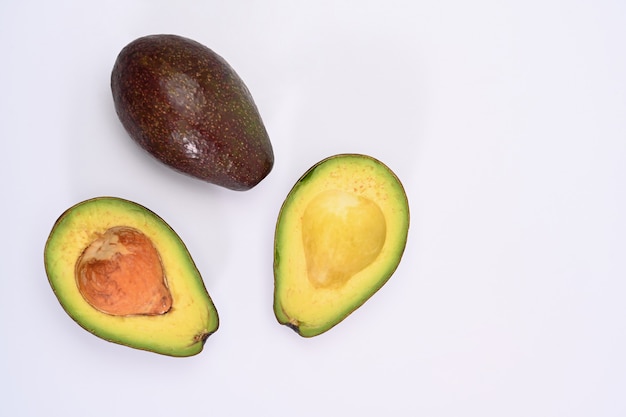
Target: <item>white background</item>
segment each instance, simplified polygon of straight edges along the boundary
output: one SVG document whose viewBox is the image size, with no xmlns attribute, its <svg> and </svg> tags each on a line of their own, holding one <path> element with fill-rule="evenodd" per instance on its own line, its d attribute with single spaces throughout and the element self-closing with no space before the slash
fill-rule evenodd
<svg viewBox="0 0 626 417">
<path fill-rule="evenodd" d="M 0 416 L 84 415 L 89 417 L 202 415 L 221 416 L 330 416 L 351 415 L 426 416 L 625 416 L 626 412 L 626 2 L 622 0 L 332 1 L 299 2 L 135 1 L 4 1 L 0 7 L 0 138 L 2 142 L 2 228 L 0 274 Z M 161 215 L 184 239 L 220 312 L 221 324 L 200 355 L 190 358 L 170 358 L 106 342 L 82 330 L 62 310 L 48 284 L 43 265 L 43 246 L 56 218 L 72 204 L 99 195 L 113 195 L 141 203 Z M 387 163 L 403 181 L 411 206 L 411 227 L 405 255 L 395 275 L 368 303 L 326 334 L 306 340 L 276 322 L 272 310 L 273 282 L 272 268 L 273 232 L 279 207 L 296 179 L 315 162 L 341 151 L 367 153 Z M 114 112 L 109 84 L 110 71 L 120 48 L 141 35 L 171 32 L 201 41 L 228 60 L 250 88 L 274 145 L 276 160 L 273 172 L 253 190 L 237 193 L 185 177 L 151 159 L 128 138 Z"/>
</svg>

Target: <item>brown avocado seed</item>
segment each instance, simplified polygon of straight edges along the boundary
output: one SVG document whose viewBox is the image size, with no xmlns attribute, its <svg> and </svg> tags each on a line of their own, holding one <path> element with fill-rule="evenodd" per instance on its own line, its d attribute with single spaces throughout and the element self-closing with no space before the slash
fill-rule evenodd
<svg viewBox="0 0 626 417">
<path fill-rule="evenodd" d="M 172 300 L 158 251 L 147 236 L 134 228 L 120 226 L 109 229 L 90 244 L 83 252 L 76 264 L 76 281 L 80 293 L 91 306 L 104 313 L 117 316 L 144 315 L 158 315 L 166 313 L 171 309 Z"/>
</svg>

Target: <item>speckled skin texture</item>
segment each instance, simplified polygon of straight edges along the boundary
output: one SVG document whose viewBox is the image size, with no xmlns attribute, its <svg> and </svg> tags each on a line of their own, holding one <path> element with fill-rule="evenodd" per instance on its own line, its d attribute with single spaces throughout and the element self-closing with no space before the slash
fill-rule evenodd
<svg viewBox="0 0 626 417">
<path fill-rule="evenodd" d="M 174 35 L 152 35 L 137 39 L 125 47 L 118 56 L 112 72 L 111 85 L 116 112 L 129 135 L 143 148 L 162 162 L 179 171 L 205 181 L 235 190 L 247 190 L 258 184 L 272 169 L 274 158 L 271 143 L 257 108 L 247 87 L 226 61 L 208 48 L 192 40 Z"/>
</svg>

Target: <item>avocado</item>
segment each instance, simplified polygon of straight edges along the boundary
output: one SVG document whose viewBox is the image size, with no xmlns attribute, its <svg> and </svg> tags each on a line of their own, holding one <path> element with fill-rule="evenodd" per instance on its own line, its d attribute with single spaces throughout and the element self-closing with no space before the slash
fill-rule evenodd
<svg viewBox="0 0 626 417">
<path fill-rule="evenodd" d="M 409 208 L 405 190 L 396 175 L 383 163 L 367 155 L 355 154 L 340 154 L 322 160 L 307 171 L 296 183 L 287 196 L 280 210 L 275 231 L 274 256 L 274 312 L 278 322 L 292 328 L 303 337 L 312 337 L 325 332 L 339 323 L 364 303 L 385 284 L 397 268 L 405 248 L 409 226 Z"/>
<path fill-rule="evenodd" d="M 155 213 L 137 203 L 114 197 L 98 197 L 78 203 L 64 212 L 55 223 L 45 245 L 44 256 L 45 269 L 52 289 L 67 314 L 86 330 L 108 341 L 165 355 L 181 357 L 195 355 L 201 351 L 207 338 L 218 329 L 219 321 L 216 309 L 205 287 L 200 274 L 180 237 Z"/>
<path fill-rule="evenodd" d="M 247 87 L 229 64 L 209 48 L 193 40 L 175 35 L 161 34 L 138 38 L 123 48 L 117 57 L 111 75 L 111 87 L 115 109 L 122 124 L 132 139 L 149 153 L 165 164 L 181 172 L 205 181 L 234 190 L 246 190 L 252 188 L 268 175 L 273 166 L 274 158 L 272 146 L 259 112 Z"/>
</svg>

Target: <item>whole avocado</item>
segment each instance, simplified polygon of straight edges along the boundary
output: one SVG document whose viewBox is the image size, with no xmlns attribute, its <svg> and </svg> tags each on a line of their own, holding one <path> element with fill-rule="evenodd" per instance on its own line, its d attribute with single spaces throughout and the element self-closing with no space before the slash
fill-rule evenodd
<svg viewBox="0 0 626 417">
<path fill-rule="evenodd" d="M 274 158 L 271 142 L 258 110 L 249 91 L 241 79 L 225 60 L 207 47 L 193 40 L 176 35 L 160 34 L 138 38 L 122 49 L 117 58 L 112 71 L 111 86 L 115 108 L 121 122 L 133 140 L 160 161 L 181 172 L 205 181 L 234 190 L 248 190 L 256 185 L 269 174 L 273 166 Z"/>
</svg>

